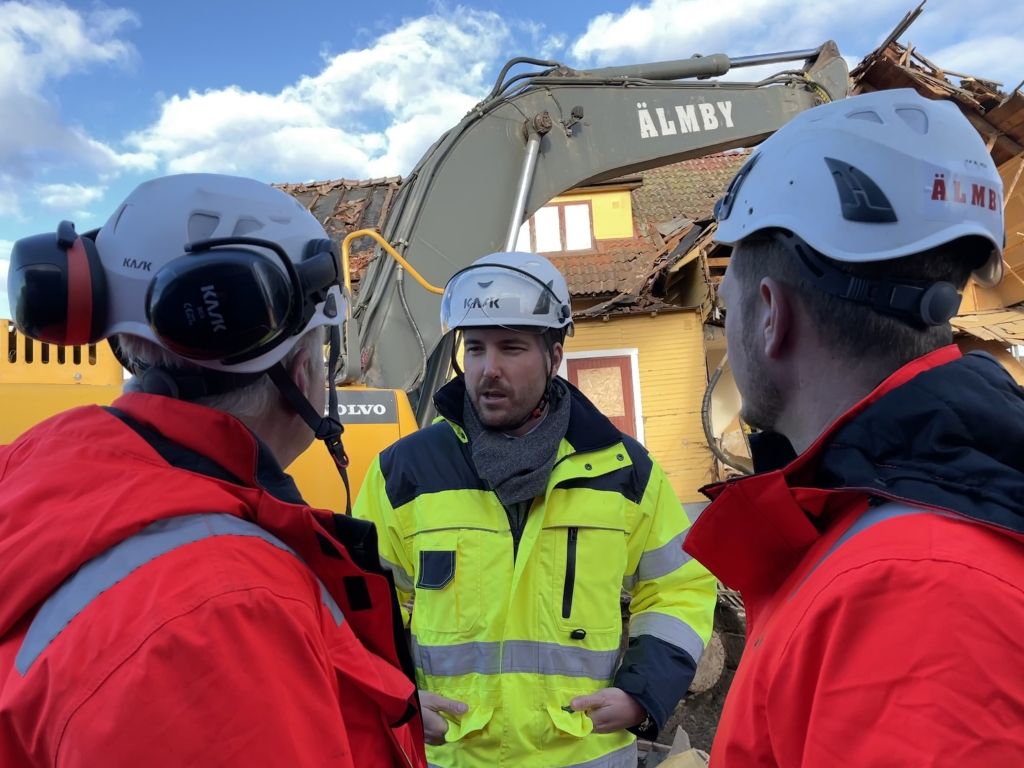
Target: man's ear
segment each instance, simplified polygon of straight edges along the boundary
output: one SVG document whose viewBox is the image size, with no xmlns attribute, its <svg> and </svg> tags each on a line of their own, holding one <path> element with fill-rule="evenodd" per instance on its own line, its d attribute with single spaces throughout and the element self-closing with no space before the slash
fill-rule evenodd
<svg viewBox="0 0 1024 768">
<path fill-rule="evenodd" d="M 564 349 L 562 344 L 556 342 L 551 349 L 551 361 L 552 365 L 551 378 L 554 378 L 557 374 L 564 356 Z"/>
<path fill-rule="evenodd" d="M 770 277 L 764 277 L 759 284 L 758 321 L 757 331 L 761 334 L 764 354 L 770 359 L 778 359 L 784 351 L 793 334 L 794 299 L 788 287 Z"/>
<path fill-rule="evenodd" d="M 303 346 L 288 365 L 287 372 L 301 392 L 308 396 L 313 376 L 313 368 L 311 364 L 311 358 L 308 346 Z"/>
</svg>

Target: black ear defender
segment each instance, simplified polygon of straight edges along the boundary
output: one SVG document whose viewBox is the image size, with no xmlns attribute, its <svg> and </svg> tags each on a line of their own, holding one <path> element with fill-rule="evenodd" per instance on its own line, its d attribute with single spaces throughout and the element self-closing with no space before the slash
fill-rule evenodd
<svg viewBox="0 0 1024 768">
<path fill-rule="evenodd" d="M 340 258 L 333 241 L 322 239 L 309 241 L 299 265 L 293 264 L 281 246 L 271 241 L 245 237 L 226 237 L 193 242 L 185 247 L 186 254 L 166 264 L 155 275 L 146 296 L 147 320 L 160 341 L 175 353 L 192 360 L 219 360 L 227 364 L 242 362 L 261 356 L 303 329 L 315 313 L 317 304 L 324 301 L 330 287 L 340 280 Z M 256 249 L 267 249 L 277 255 L 276 259 Z"/>
<path fill-rule="evenodd" d="M 103 338 L 106 324 L 108 301 L 106 278 L 95 243 L 95 231 L 79 235 L 72 222 L 62 220 L 55 233 L 41 234 L 19 239 L 12 249 L 8 278 L 8 289 L 15 326 L 25 335 L 43 342 L 69 346 L 94 343 Z"/>
</svg>

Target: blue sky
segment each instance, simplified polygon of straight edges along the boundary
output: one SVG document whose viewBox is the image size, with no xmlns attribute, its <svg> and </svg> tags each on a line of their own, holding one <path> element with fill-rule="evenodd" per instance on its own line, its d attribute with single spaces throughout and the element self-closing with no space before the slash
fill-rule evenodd
<svg viewBox="0 0 1024 768">
<path fill-rule="evenodd" d="M 6 314 L 6 259 L 15 238 L 52 229 L 60 219 L 72 219 L 81 230 L 98 226 L 140 180 L 168 173 L 194 171 L 236 173 L 274 182 L 404 175 L 439 134 L 452 125 L 488 91 L 505 59 L 518 55 L 540 56 L 580 67 L 681 58 L 696 53 L 724 52 L 733 56 L 810 47 L 832 37 L 852 64 L 876 47 L 915 0 L 591 0 L 587 2 L 476 0 L 467 3 L 232 0 L 159 0 L 120 3 L 0 1 L 0 295 L 0 315 Z M 1003 81 L 1009 88 L 1024 79 L 1024 49 L 1015 38 L 1024 27 L 1024 2 L 931 0 L 904 39 L 944 67 Z"/>
</svg>

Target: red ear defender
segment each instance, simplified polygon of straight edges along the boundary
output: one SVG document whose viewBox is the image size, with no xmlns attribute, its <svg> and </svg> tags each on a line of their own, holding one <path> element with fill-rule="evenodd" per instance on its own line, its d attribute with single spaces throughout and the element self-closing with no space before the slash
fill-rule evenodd
<svg viewBox="0 0 1024 768">
<path fill-rule="evenodd" d="M 95 253 L 95 245 L 90 241 L 86 241 L 76 235 L 74 241 L 67 246 L 67 315 L 64 344 L 70 346 L 86 344 L 91 341 L 91 330 L 93 318 L 93 307 L 92 270 L 87 249 L 91 247 Z M 65 247 L 65 241 L 61 241 L 61 233 L 58 229 L 58 244 Z"/>
<path fill-rule="evenodd" d="M 79 236 L 71 222 L 62 221 L 55 234 L 41 234 L 17 240 L 12 251 L 8 279 L 8 289 L 16 327 L 27 336 L 44 342 L 61 345 L 81 345 L 95 342 L 104 337 L 107 306 L 106 278 L 94 240 L 89 235 Z"/>
</svg>

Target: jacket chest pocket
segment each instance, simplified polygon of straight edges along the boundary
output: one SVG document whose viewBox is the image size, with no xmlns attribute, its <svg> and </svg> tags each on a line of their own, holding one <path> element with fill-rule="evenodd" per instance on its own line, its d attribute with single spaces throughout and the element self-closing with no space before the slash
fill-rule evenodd
<svg viewBox="0 0 1024 768">
<path fill-rule="evenodd" d="M 620 597 L 627 558 L 625 525 L 613 515 L 607 519 L 594 519 L 579 515 L 572 519 L 548 520 L 544 530 L 547 554 L 551 565 L 550 595 L 546 601 L 557 627 L 570 633 L 583 629 L 584 633 L 618 631 L 621 627 Z"/>
<path fill-rule="evenodd" d="M 415 563 L 412 627 L 416 633 L 452 635 L 471 633 L 480 624 L 481 604 L 484 598 L 482 581 L 485 564 L 480 561 L 486 554 L 486 539 L 494 536 L 489 531 L 452 528 L 419 532 L 413 536 Z"/>
</svg>

